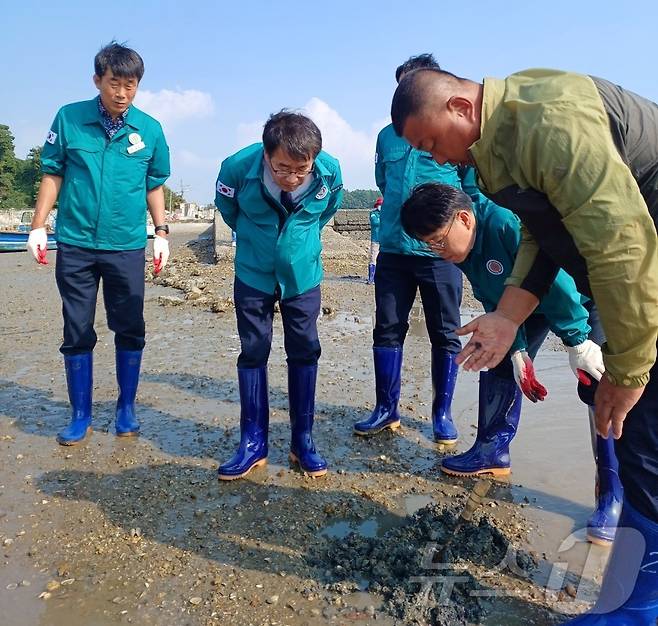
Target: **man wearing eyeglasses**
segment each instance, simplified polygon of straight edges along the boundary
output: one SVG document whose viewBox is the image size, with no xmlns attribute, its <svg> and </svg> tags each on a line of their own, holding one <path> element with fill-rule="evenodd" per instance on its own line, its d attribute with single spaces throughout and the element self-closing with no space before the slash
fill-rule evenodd
<svg viewBox="0 0 658 626">
<path fill-rule="evenodd" d="M 455 331 L 460 325 L 460 308 L 462 285 L 461 273 L 451 264 L 443 260 L 425 244 L 408 236 L 400 226 L 400 208 L 415 186 L 424 182 L 435 181 L 461 186 L 456 167 L 438 165 L 427 152 L 416 150 L 396 134 L 391 124 L 380 131 L 377 141 L 375 164 L 375 179 L 383 197 L 379 227 L 380 247 L 374 279 L 375 285 L 376 320 L 373 335 L 373 354 L 375 377 L 376 405 L 371 415 L 354 424 L 354 434 L 362 436 L 371 436 L 387 429 L 394 429 L 400 426 L 399 404 L 404 343 L 409 327 L 409 315 L 418 291 L 421 296 L 426 325 L 431 345 L 431 375 L 433 391 L 432 414 L 433 433 L 436 443 L 453 444 L 458 440 L 458 432 L 452 420 L 451 405 L 458 372 L 455 357 L 462 347 Z M 439 67 L 432 54 L 423 54 L 409 59 L 396 69 L 397 82 L 408 72 L 424 67 Z"/>
<path fill-rule="evenodd" d="M 215 203 L 227 225 L 236 232 L 234 299 L 241 350 L 237 364 L 241 406 L 240 443 L 236 454 L 218 470 L 220 480 L 235 480 L 267 462 L 269 416 L 267 366 L 272 340 L 272 325 L 275 303 L 279 300 L 288 368 L 288 385 L 291 428 L 290 460 L 309 476 L 321 476 L 327 472 L 327 463 L 315 448 L 312 436 L 317 365 L 321 351 L 317 328 L 321 302 L 320 283 L 323 275 L 320 232 L 341 205 L 342 179 L 338 161 L 322 150 L 321 133 L 315 124 L 304 115 L 283 110 L 271 116 L 265 125 L 262 142 L 244 148 L 223 162 L 217 179 Z"/>
<path fill-rule="evenodd" d="M 532 361 L 550 330 L 561 339 L 569 356 L 569 363 L 578 381 L 579 396 L 588 407 L 593 427 L 593 396 L 604 369 L 600 345 L 604 338 L 596 311 L 577 290 L 573 279 L 565 271 L 560 271 L 535 311 L 519 328 L 511 348 L 499 364 L 480 374 L 477 436 L 473 446 L 465 453 L 444 457 L 441 468 L 447 474 L 465 476 L 482 474 L 507 475 L 510 471 L 510 444 L 518 429 L 521 412 L 521 392 L 533 401 L 543 400 L 547 390 L 536 380 Z M 512 212 L 495 204 L 483 196 L 469 193 L 476 184 L 474 172 L 471 168 L 464 177 L 463 192 L 452 186 L 430 183 L 418 186 L 402 207 L 401 222 L 409 234 L 426 242 L 445 259 L 456 264 L 469 279 L 475 296 L 482 304 L 485 311 L 493 311 L 505 289 L 505 283 L 513 268 L 521 240 L 520 220 Z M 597 471 L 596 480 L 596 508 L 587 523 L 587 539 L 608 548 L 614 539 L 621 510 L 623 494 L 613 440 L 597 436 L 593 429 L 592 442 Z"/>
</svg>

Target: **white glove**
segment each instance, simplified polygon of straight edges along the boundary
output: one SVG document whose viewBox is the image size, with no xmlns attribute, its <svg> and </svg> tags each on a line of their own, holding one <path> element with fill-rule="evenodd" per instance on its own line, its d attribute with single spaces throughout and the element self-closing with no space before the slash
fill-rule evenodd
<svg viewBox="0 0 658 626">
<path fill-rule="evenodd" d="M 533 363 L 526 350 L 518 350 L 511 355 L 511 359 L 514 371 L 514 377 L 517 384 L 526 397 L 534 402 L 543 401 L 547 394 L 546 388 L 537 380 L 534 369 Z"/>
<path fill-rule="evenodd" d="M 153 247 L 153 253 L 154 273 L 158 274 L 166 265 L 170 256 L 168 239 L 156 234 L 154 238 Z"/>
<path fill-rule="evenodd" d="M 47 234 L 45 226 L 30 231 L 27 244 L 27 247 L 35 259 L 38 264 L 49 264 L 46 258 L 47 248 Z"/>
<path fill-rule="evenodd" d="M 581 383 L 588 386 L 592 383 L 588 376 L 589 375 L 598 382 L 605 370 L 601 350 L 599 346 L 589 339 L 574 347 L 566 347 L 569 357 L 570 367 Z"/>
</svg>

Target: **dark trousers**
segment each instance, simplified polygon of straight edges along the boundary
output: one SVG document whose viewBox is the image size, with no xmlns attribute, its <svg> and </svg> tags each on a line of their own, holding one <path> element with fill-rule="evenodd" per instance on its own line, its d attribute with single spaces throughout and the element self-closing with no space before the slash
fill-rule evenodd
<svg viewBox="0 0 658 626">
<path fill-rule="evenodd" d="M 237 364 L 239 368 L 256 368 L 266 366 L 271 349 L 274 306 L 279 299 L 284 332 L 284 343 L 288 363 L 295 365 L 313 365 L 317 364 L 321 351 L 317 328 L 317 319 L 320 313 L 321 299 L 321 291 L 319 286 L 297 296 L 281 300 L 278 293 L 268 294 L 247 285 L 236 277 L 234 284 L 234 299 L 241 350 Z"/>
<path fill-rule="evenodd" d="M 625 491 L 625 495 L 636 509 L 646 517 L 658 522 L 658 365 L 654 364 L 650 372 L 650 380 L 640 400 L 629 413 L 624 423 L 622 438 L 615 442 L 615 452 L 620 465 L 620 478 Z M 590 339 L 601 346 L 605 342 L 605 337 L 595 305 L 591 302 L 585 306 L 590 311 L 589 323 L 592 328 Z M 593 393 L 596 389 L 596 384 L 585 388 L 579 383 L 579 396 L 585 401 L 593 404 Z"/>
<path fill-rule="evenodd" d="M 620 466 L 620 476 L 624 489 L 625 496 L 640 513 L 658 523 L 658 364 L 654 364 L 650 371 L 650 379 L 639 401 L 628 414 L 624 422 L 622 437 L 615 442 L 615 450 Z"/>
<path fill-rule="evenodd" d="M 461 345 L 455 331 L 460 325 L 460 307 L 462 292 L 462 276 L 460 270 L 452 264 L 438 258 L 387 253 L 379 251 L 375 280 L 376 321 L 373 337 L 374 347 L 402 347 L 409 328 L 409 315 L 418 290 L 420 291 L 427 329 L 431 343 L 434 348 L 440 348 L 456 354 L 461 350 Z"/>
<path fill-rule="evenodd" d="M 57 250 L 56 280 L 62 300 L 64 321 L 63 340 L 60 350 L 64 355 L 73 355 L 93 351 L 97 340 L 94 324 L 98 290 L 101 277 L 103 281 L 103 294 L 109 328 L 115 333 L 115 345 L 117 349 L 135 351 L 143 349 L 145 342 L 145 325 L 143 311 L 145 282 L 144 278 L 145 250 L 113 251 L 87 249 L 60 243 Z"/>
</svg>

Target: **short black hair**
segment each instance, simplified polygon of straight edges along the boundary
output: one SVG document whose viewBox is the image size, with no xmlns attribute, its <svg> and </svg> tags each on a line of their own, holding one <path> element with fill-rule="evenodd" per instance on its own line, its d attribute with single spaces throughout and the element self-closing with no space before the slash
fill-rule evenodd
<svg viewBox="0 0 658 626">
<path fill-rule="evenodd" d="M 391 116 L 394 129 L 398 136 L 402 136 L 404 127 L 408 118 L 420 112 L 425 103 L 428 81 L 422 79 L 427 79 L 430 74 L 442 77 L 451 77 L 457 80 L 462 80 L 457 76 L 439 68 L 428 67 L 407 72 L 400 81 L 394 93 L 391 108 Z"/>
<path fill-rule="evenodd" d="M 302 160 L 310 158 L 315 159 L 322 148 L 322 139 L 320 131 L 316 124 L 309 118 L 303 114 L 284 109 L 279 112 L 271 115 L 264 127 L 262 139 L 265 151 L 269 157 L 280 147 L 291 157 L 297 160 Z"/>
<path fill-rule="evenodd" d="M 399 82 L 402 75 L 414 70 L 431 68 L 436 69 L 441 69 L 439 64 L 431 53 L 423 53 L 409 58 L 403 63 L 397 67 L 395 74 L 396 82 Z"/>
<path fill-rule="evenodd" d="M 465 210 L 472 211 L 472 202 L 469 196 L 459 188 L 449 185 L 434 183 L 424 183 L 414 188 L 411 195 L 403 204 L 401 210 L 401 222 L 404 229 L 409 235 L 415 238 L 425 237 L 446 226 L 459 210 Z"/>
<path fill-rule="evenodd" d="M 94 65 L 95 73 L 99 78 L 103 77 L 108 69 L 111 69 L 113 75 L 124 78 L 136 78 L 139 83 L 144 73 L 144 64 L 140 55 L 135 51 L 115 41 L 113 41 L 101 48 L 94 58 Z"/>
</svg>

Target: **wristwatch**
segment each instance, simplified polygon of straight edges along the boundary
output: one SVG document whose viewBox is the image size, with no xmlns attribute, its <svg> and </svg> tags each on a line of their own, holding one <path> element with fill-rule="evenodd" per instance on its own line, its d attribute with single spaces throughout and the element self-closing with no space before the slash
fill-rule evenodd
<svg viewBox="0 0 658 626">
<path fill-rule="evenodd" d="M 155 226 L 154 232 L 157 233 L 160 231 L 164 232 L 167 234 L 169 234 L 169 227 L 166 223 L 165 225 L 161 225 Z"/>
</svg>

